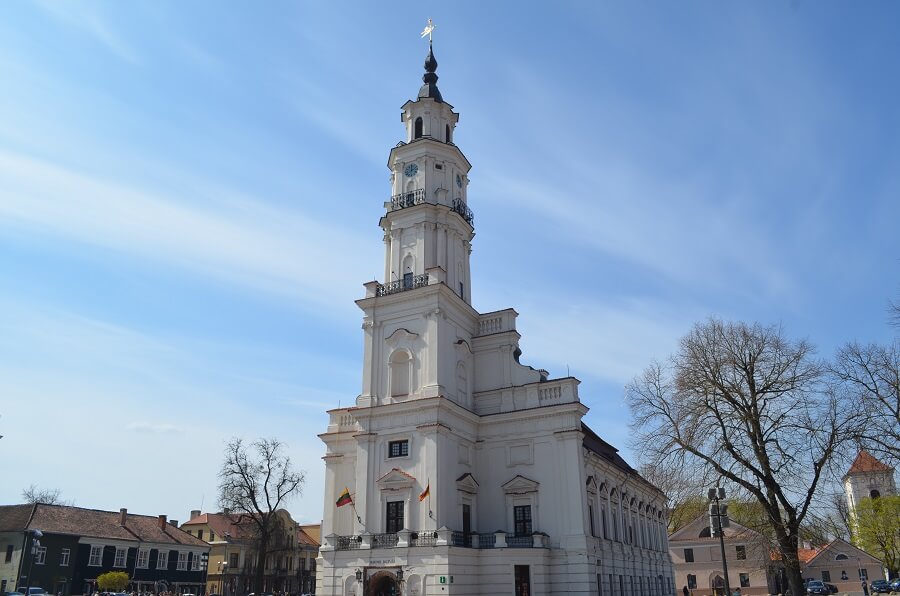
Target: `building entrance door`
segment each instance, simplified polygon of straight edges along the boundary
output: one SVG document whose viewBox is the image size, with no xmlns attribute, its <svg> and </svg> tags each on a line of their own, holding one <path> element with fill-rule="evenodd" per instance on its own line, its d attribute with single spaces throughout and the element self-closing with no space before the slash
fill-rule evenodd
<svg viewBox="0 0 900 596">
<path fill-rule="evenodd" d="M 400 588 L 399 583 L 391 573 L 381 572 L 376 574 L 369 580 L 366 592 L 366 596 L 400 596 Z"/>
</svg>

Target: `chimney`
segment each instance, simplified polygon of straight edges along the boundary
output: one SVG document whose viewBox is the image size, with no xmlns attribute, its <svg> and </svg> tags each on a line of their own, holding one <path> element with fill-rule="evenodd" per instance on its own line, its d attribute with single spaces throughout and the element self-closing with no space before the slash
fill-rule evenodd
<svg viewBox="0 0 900 596">
<path fill-rule="evenodd" d="M 192 520 L 200 516 L 201 514 L 201 510 L 192 510 L 190 514 L 190 520 Z"/>
<path fill-rule="evenodd" d="M 174 520 L 169 521 L 169 524 L 177 528 L 178 526 L 178 521 L 173 519 Z"/>
<path fill-rule="evenodd" d="M 165 530 L 167 516 L 165 515 L 159 515 L 158 518 L 158 526 L 161 530 Z"/>
<path fill-rule="evenodd" d="M 125 508 L 121 508 L 120 511 L 120 526 L 125 527 L 126 525 L 127 513 L 127 509 Z"/>
</svg>

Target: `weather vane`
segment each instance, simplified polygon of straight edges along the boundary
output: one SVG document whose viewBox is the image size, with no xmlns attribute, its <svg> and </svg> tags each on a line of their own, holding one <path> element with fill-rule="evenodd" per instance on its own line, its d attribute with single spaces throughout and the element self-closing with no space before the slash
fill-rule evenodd
<svg viewBox="0 0 900 596">
<path fill-rule="evenodd" d="M 429 39 L 430 45 L 432 41 L 432 33 L 435 27 L 431 18 L 429 18 L 427 24 L 423 30 L 421 34 L 421 38 L 423 38 L 427 35 Z"/>
</svg>

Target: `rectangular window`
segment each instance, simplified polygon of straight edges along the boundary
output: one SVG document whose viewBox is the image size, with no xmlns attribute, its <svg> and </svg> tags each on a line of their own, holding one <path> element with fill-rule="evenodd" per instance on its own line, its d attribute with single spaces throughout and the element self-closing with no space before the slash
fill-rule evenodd
<svg viewBox="0 0 900 596">
<path fill-rule="evenodd" d="M 187 570 L 188 557 L 188 553 L 185 551 L 178 551 L 177 570 Z"/>
<path fill-rule="evenodd" d="M 740 573 L 739 575 L 740 585 L 742 588 L 749 587 L 750 585 L 750 581 L 749 574 L 745 573 Z"/>
<path fill-rule="evenodd" d="M 121 568 L 125 568 L 126 564 L 127 549 L 122 547 L 117 547 L 115 553 L 114 563 L 114 567 Z"/>
<path fill-rule="evenodd" d="M 400 440 L 398 441 L 390 441 L 388 444 L 389 456 L 390 458 L 401 457 L 405 457 L 409 455 L 409 440 Z"/>
<path fill-rule="evenodd" d="M 215 534 L 211 529 L 210 532 L 210 537 L 209 542 L 214 542 L 216 539 Z"/>
<path fill-rule="evenodd" d="M 689 589 L 696 589 L 697 587 L 697 579 L 696 575 L 688 574 L 687 577 L 687 585 Z"/>
<path fill-rule="evenodd" d="M 597 586 L 597 590 L 598 596 L 602 596 L 603 595 L 602 584 L 602 575 L 598 573 L 596 576 Z"/>
<path fill-rule="evenodd" d="M 136 564 L 137 568 L 143 569 L 147 569 L 149 565 L 149 549 L 139 549 L 137 556 L 137 560 Z"/>
<path fill-rule="evenodd" d="M 858 570 L 859 572 L 859 576 L 860 580 L 864 580 L 864 581 L 868 580 L 868 578 L 867 569 L 863 568 L 862 568 Z"/>
<path fill-rule="evenodd" d="M 387 508 L 386 515 L 386 533 L 395 533 L 403 529 L 404 521 L 404 501 L 390 501 L 386 503 Z"/>
<path fill-rule="evenodd" d="M 589 523 L 590 529 L 590 535 L 595 536 L 594 512 L 593 507 L 590 503 L 588 506 Z"/>
<path fill-rule="evenodd" d="M 200 553 L 194 552 L 191 556 L 191 570 L 196 571 L 200 569 L 200 561 L 201 557 Z"/>
<path fill-rule="evenodd" d="M 532 533 L 532 526 L 531 505 L 526 505 L 522 506 L 514 506 L 514 530 L 515 536 L 530 536 Z"/>
<path fill-rule="evenodd" d="M 471 533 L 471 508 L 469 504 L 462 504 L 462 524 L 463 532 L 465 536 L 469 536 Z"/>
<path fill-rule="evenodd" d="M 40 565 L 44 565 L 46 558 L 47 547 L 41 546 L 36 549 L 36 550 L 34 563 Z"/>
<path fill-rule="evenodd" d="M 528 565 L 514 565 L 515 596 L 531 596 L 530 585 L 530 574 Z"/>
<path fill-rule="evenodd" d="M 88 566 L 102 566 L 103 546 L 96 545 L 92 545 L 90 552 Z"/>
<path fill-rule="evenodd" d="M 201 540 L 203 540 L 203 536 L 204 532 L 201 528 L 199 531 L 198 529 L 198 533 L 197 537 Z"/>
<path fill-rule="evenodd" d="M 156 569 L 168 569 L 168 558 L 169 554 L 168 551 L 160 550 L 158 554 Z"/>
<path fill-rule="evenodd" d="M 14 549 L 14 545 L 11 544 L 7 546 L 7 549 L 5 558 L 5 562 L 11 562 Z"/>
<path fill-rule="evenodd" d="M 70 549 L 66 548 L 61 549 L 59 566 L 64 567 L 69 565 L 70 555 Z"/>
<path fill-rule="evenodd" d="M 238 568 L 239 558 L 239 554 L 237 553 L 230 553 L 229 556 L 230 559 L 229 566 L 232 569 L 236 569 Z"/>
<path fill-rule="evenodd" d="M 746 547 L 743 545 L 738 545 L 734 548 L 736 548 L 736 559 L 739 560 L 746 560 Z"/>
<path fill-rule="evenodd" d="M 685 548 L 684 551 L 684 558 L 685 562 L 690 563 L 694 562 L 694 556 L 693 549 L 691 548 Z"/>
<path fill-rule="evenodd" d="M 603 539 L 609 539 L 608 531 L 607 520 L 606 510 L 604 506 L 601 506 L 601 522 L 603 534 Z"/>
<path fill-rule="evenodd" d="M 413 272 L 406 272 L 403 276 L 403 286 L 404 290 L 413 288 Z"/>
<path fill-rule="evenodd" d="M 829 582 L 831 581 L 830 572 L 829 570 L 822 570 L 822 581 L 825 582 Z"/>
</svg>

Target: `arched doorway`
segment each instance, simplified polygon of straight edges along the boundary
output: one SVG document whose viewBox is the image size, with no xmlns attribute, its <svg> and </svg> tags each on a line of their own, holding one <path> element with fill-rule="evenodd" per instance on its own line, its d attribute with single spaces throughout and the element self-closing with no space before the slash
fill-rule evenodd
<svg viewBox="0 0 900 596">
<path fill-rule="evenodd" d="M 394 574 L 384 571 L 380 571 L 373 575 L 369 580 L 367 584 L 366 596 L 400 596 L 400 586 Z"/>
</svg>

